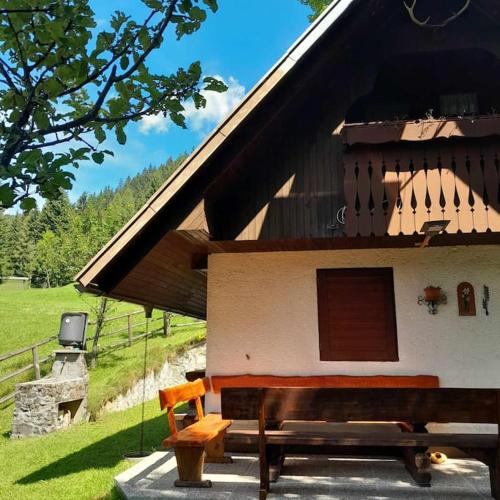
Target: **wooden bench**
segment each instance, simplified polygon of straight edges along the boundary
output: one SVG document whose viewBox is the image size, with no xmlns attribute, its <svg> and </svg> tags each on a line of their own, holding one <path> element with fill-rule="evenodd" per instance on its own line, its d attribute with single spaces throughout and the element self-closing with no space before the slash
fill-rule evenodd
<svg viewBox="0 0 500 500">
<path fill-rule="evenodd" d="M 201 399 L 205 394 L 209 385 L 208 379 L 198 379 L 198 380 L 159 391 L 160 405 L 162 410 L 166 409 L 171 435 L 163 441 L 162 446 L 167 447 L 173 447 L 175 451 L 179 477 L 174 486 L 183 487 L 211 487 L 211 481 L 202 479 L 204 461 L 215 463 L 222 463 L 231 462 L 230 458 L 224 456 L 224 436 L 226 428 L 230 426 L 233 421 L 222 419 L 220 414 L 212 414 L 204 415 Z M 195 401 L 197 422 L 181 430 L 177 430 L 174 408 L 177 404 Z"/>
<path fill-rule="evenodd" d="M 264 375 L 247 374 L 243 375 L 214 375 L 210 377 L 213 394 L 219 394 L 222 388 L 233 387 L 245 388 L 256 387 L 267 387 L 330 388 L 439 388 L 439 377 L 432 375 L 324 375 L 302 376 L 286 376 Z"/>
<path fill-rule="evenodd" d="M 265 499 L 269 490 L 269 478 L 268 447 L 273 446 L 304 445 L 313 446 L 331 445 L 336 446 L 379 446 L 412 450 L 419 446 L 423 450 L 430 446 L 452 446 L 489 465 L 492 498 L 500 498 L 500 450 L 498 434 L 475 434 L 427 433 L 425 426 L 428 422 L 445 423 L 484 423 L 500 425 L 500 389 L 456 389 L 442 388 L 438 389 L 392 388 L 350 389 L 312 388 L 221 388 L 222 417 L 237 420 L 259 419 L 259 431 L 241 431 L 240 439 L 246 435 L 249 442 L 257 437 L 259 445 L 260 479 L 260 500 Z M 326 433 L 300 431 L 270 430 L 266 428 L 268 422 L 278 422 L 287 420 L 298 421 L 359 422 L 395 420 L 414 423 L 418 432 L 378 432 L 374 433 L 360 432 Z"/>
<path fill-rule="evenodd" d="M 243 375 L 212 375 L 211 380 L 211 387 L 214 394 L 220 394 L 221 389 L 227 387 L 237 387 L 241 388 L 258 387 L 341 388 L 439 388 L 439 378 L 434 375 L 341 375 L 337 374 L 302 376 L 282 376 L 259 374 L 245 374 Z M 367 448 L 368 447 L 340 447 L 324 446 L 319 449 L 316 445 L 311 451 L 310 447 L 298 446 L 290 450 L 295 453 L 314 453 L 318 451 L 324 454 L 356 454 L 360 455 L 377 454 L 389 455 L 391 451 L 399 458 L 402 454 L 407 465 L 407 469 L 416 483 L 420 485 L 428 485 L 431 478 L 425 467 L 427 463 L 430 464 L 430 459 L 419 462 L 419 467 L 415 467 L 415 455 L 421 451 L 417 448 L 400 450 Z M 255 441 L 249 442 L 247 435 L 240 439 L 241 434 L 233 426 L 226 435 L 225 442 L 226 449 L 237 452 L 249 453 L 258 451 L 258 443 L 255 435 Z M 270 468 L 270 479 L 273 483 L 278 480 L 284 460 L 283 447 L 275 446 L 269 446 L 267 451 Z M 408 422 L 390 422 L 394 425 L 385 425 L 386 428 L 399 428 L 403 430 L 414 430 Z M 269 429 L 281 430 L 284 422 L 268 422 L 265 426 Z"/>
</svg>

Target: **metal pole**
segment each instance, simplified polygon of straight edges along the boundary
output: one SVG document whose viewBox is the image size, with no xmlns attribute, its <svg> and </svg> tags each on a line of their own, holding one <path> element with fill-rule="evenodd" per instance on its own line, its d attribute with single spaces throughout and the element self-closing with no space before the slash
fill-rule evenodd
<svg viewBox="0 0 500 500">
<path fill-rule="evenodd" d="M 147 364 L 147 354 L 148 342 L 149 318 L 147 315 L 146 320 L 146 326 L 144 346 L 144 354 L 143 377 L 142 405 L 141 412 L 141 421 L 140 444 L 140 451 L 141 455 L 144 455 L 144 430 L 145 408 L 146 386 Z"/>
<path fill-rule="evenodd" d="M 126 453 L 123 458 L 133 459 L 145 457 L 150 455 L 152 453 L 144 451 L 144 434 L 145 412 L 146 384 L 147 366 L 147 362 L 149 325 L 149 321 L 151 317 L 152 312 L 152 308 L 145 306 L 146 324 L 144 347 L 143 380 L 142 402 L 141 415 L 140 440 L 140 447 L 139 451 Z"/>
</svg>

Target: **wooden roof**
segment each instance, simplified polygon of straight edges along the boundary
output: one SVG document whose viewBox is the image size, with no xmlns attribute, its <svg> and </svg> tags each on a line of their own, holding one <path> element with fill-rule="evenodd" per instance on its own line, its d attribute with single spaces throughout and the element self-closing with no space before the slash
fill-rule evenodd
<svg viewBox="0 0 500 500">
<path fill-rule="evenodd" d="M 112 259 L 116 257 L 132 239 L 136 238 L 144 227 L 149 224 L 156 215 L 189 180 L 235 131 L 270 92 L 285 77 L 298 61 L 304 57 L 311 48 L 332 25 L 336 22 L 349 6 L 360 0 L 335 0 L 325 11 L 293 44 L 284 55 L 250 91 L 244 99 L 226 119 L 221 122 L 201 145 L 192 153 L 135 215 L 89 262 L 74 278 L 84 287 L 89 287 L 98 275 Z"/>
<path fill-rule="evenodd" d="M 260 213 L 267 199 L 262 197 L 246 212 L 242 207 L 253 191 L 267 192 L 259 182 L 270 172 L 277 176 L 290 172 L 274 166 L 286 164 L 276 151 L 274 136 L 287 143 L 305 144 L 304 151 L 288 150 L 302 170 L 313 171 L 308 161 L 311 135 L 317 133 L 307 124 L 318 123 L 319 109 L 328 116 L 322 131 L 330 149 L 315 152 L 322 162 L 323 173 L 334 181 L 330 159 L 342 167 L 341 140 L 332 145 L 333 114 L 343 120 L 345 113 L 341 105 L 349 105 L 355 93 L 364 92 L 366 76 L 351 60 L 360 56 L 372 41 L 356 35 L 374 27 L 380 31 L 380 22 L 386 23 L 386 45 L 381 44 L 378 50 L 385 57 L 406 14 L 399 0 L 334 0 L 329 7 L 255 86 L 241 103 L 186 160 L 123 228 L 85 267 L 76 277 L 82 290 L 202 318 L 206 315 L 207 281 L 207 254 L 219 252 L 238 252 L 397 247 L 414 247 L 418 238 L 412 236 L 384 238 L 331 238 L 331 232 L 316 234 L 310 231 L 274 233 L 267 234 L 256 223 L 254 233 L 239 237 L 223 215 L 231 212 L 254 216 L 255 206 Z M 498 243 L 500 236 L 475 234 L 468 239 L 451 237 L 442 239 L 442 244 Z M 420 50 L 423 30 L 411 37 L 413 50 Z M 304 202 L 303 191 L 287 196 L 286 203 Z M 435 40 L 433 36 L 425 38 L 427 50 L 433 50 Z M 458 48 L 462 47 L 463 34 L 456 35 L 460 27 L 454 25 Z M 314 106 L 309 103 L 309 95 L 322 96 Z M 287 136 L 285 128 L 293 124 L 296 134 Z M 278 177 L 270 183 L 282 186 L 285 179 Z M 494 0 L 477 0 L 476 8 Z M 354 73 L 350 83 L 344 78 L 347 71 Z M 306 132 L 310 133 L 307 140 L 298 141 Z M 330 220 L 324 213 L 323 229 Z M 209 220 L 212 233 L 218 242 L 209 237 Z M 338 183 L 330 191 L 341 192 Z M 398 5 L 400 9 L 388 9 L 389 5 Z M 335 206 L 335 200 L 327 199 L 329 205 Z M 219 231 L 221 225 L 232 230 Z M 321 194 L 325 200 L 332 192 Z M 243 198 L 243 203 L 230 204 Z M 497 40 L 496 28 L 492 37 Z M 404 29 L 412 25 L 409 20 Z"/>
</svg>

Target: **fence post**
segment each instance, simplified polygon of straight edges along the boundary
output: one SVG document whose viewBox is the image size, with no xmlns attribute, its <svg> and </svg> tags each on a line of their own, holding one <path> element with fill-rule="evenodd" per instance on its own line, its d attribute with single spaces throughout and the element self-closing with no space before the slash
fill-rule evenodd
<svg viewBox="0 0 500 500">
<path fill-rule="evenodd" d="M 128 341 L 128 347 L 131 347 L 132 345 L 132 316 L 129 314 L 127 317 L 127 323 Z"/>
<path fill-rule="evenodd" d="M 170 334 L 171 328 L 171 314 L 167 312 L 163 312 L 163 325 L 164 335 L 167 336 Z"/>
<path fill-rule="evenodd" d="M 95 333 L 94 336 L 92 351 L 90 367 L 94 369 L 97 365 L 98 347 L 99 338 L 102 330 L 107 308 L 107 298 L 103 297 L 100 302 L 99 308 L 97 313 Z"/>
<path fill-rule="evenodd" d="M 32 349 L 33 364 L 35 380 L 39 380 L 41 378 L 39 360 L 38 349 L 36 345 Z"/>
</svg>

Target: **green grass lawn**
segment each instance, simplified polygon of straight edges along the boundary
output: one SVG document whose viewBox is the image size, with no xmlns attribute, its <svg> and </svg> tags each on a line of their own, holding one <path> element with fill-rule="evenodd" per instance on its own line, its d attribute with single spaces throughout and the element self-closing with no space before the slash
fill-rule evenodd
<svg viewBox="0 0 500 500">
<path fill-rule="evenodd" d="M 80 311 L 89 312 L 92 320 L 99 300 L 94 296 L 78 294 L 72 285 L 55 289 L 0 290 L 0 354 L 20 348 L 57 334 L 62 313 L 68 311 Z M 127 331 L 111 337 L 103 337 L 99 344 L 104 350 L 99 356 L 97 369 L 90 371 L 89 408 L 93 417 L 104 403 L 127 389 L 142 376 L 144 348 L 143 339 L 129 347 L 125 347 L 109 350 L 107 346 L 127 339 Z M 160 331 L 148 340 L 148 370 L 159 369 L 169 353 L 203 339 L 205 335 L 205 326 L 203 324 L 177 328 L 173 327 L 171 336 L 165 338 Z M 31 351 L 22 355 L 0 363 L 0 376 L 31 363 Z M 139 310 L 139 306 L 123 302 L 111 302 L 107 316 L 117 316 L 127 312 Z M 0 398 L 13 391 L 15 383 L 32 379 L 32 372 L 27 372 L 0 385 Z M 125 328 L 127 324 L 127 318 L 107 323 L 102 334 Z M 162 327 L 162 312 L 154 311 L 149 332 Z M 40 347 L 40 359 L 48 356 L 57 346 L 57 341 L 53 342 Z M 191 318 L 175 315 L 172 319 L 172 325 L 194 322 Z M 144 323 L 144 314 L 138 314 L 133 317 L 133 324 Z M 145 332 L 145 325 L 133 328 L 133 336 Z M 42 374 L 47 373 L 51 366 L 50 362 L 42 365 Z M 90 326 L 88 330 L 89 337 L 94 335 L 94 327 Z M 91 350 L 91 341 L 86 346 Z"/>
<path fill-rule="evenodd" d="M 52 500 L 67 499 L 116 499 L 121 497 L 114 488 L 113 477 L 132 464 L 123 459 L 123 454 L 129 451 L 137 451 L 139 447 L 139 438 L 141 411 L 140 406 L 125 411 L 107 414 L 98 421 L 79 425 L 41 437 L 12 440 L 7 437 L 7 433 L 10 428 L 11 410 L 0 411 L 0 499 L 10 498 L 23 500 L 48 499 Z M 146 403 L 145 413 L 145 449 L 150 450 L 158 449 L 162 440 L 168 435 L 168 426 L 166 417 L 160 413 L 157 400 Z"/>
<path fill-rule="evenodd" d="M 8 352 L 32 343 L 44 338 L 58 334 L 61 313 L 68 311 L 75 311 L 90 312 L 92 308 L 96 306 L 98 298 L 77 293 L 73 286 L 69 285 L 62 288 L 17 290 L 0 289 L 0 318 L 1 352 Z M 119 305 L 130 311 L 131 304 Z"/>
<path fill-rule="evenodd" d="M 41 437 L 10 440 L 13 404 L 0 405 L 0 498 L 39 499 L 114 499 L 120 496 L 114 488 L 113 477 L 131 465 L 122 458 L 125 452 L 138 450 L 141 406 L 121 412 L 100 415 L 99 410 L 103 403 L 123 392 L 143 376 L 144 340 L 139 340 L 131 346 L 105 350 L 99 354 L 97 368 L 90 371 L 89 396 L 89 408 L 95 420 Z M 28 345 L 57 333 L 61 313 L 67 311 L 92 311 L 99 299 L 79 294 L 70 286 L 56 289 L 0 290 L 0 354 Z M 160 331 L 148 339 L 148 370 L 158 370 L 168 357 L 204 339 L 206 327 L 202 324 L 175 328 L 167 338 Z M 149 450 L 157 449 L 168 434 L 167 418 L 160 414 L 158 401 L 146 402 L 145 448 Z M 0 376 L 31 361 L 27 354 L 14 362 L 0 362 Z M 139 309 L 135 305 L 124 303 L 113 303 L 109 314 L 114 316 Z M 30 378 L 32 374 L 27 374 L 0 385 L 0 397 L 13 389 L 14 383 Z M 128 338 L 126 332 L 102 341 L 102 347 Z M 125 319 L 108 326 L 103 332 L 119 329 L 127 324 Z M 54 341 L 41 349 L 41 356 L 47 355 L 58 346 Z M 171 324 L 191 323 L 192 319 L 174 315 Z M 162 321 L 152 321 L 149 331 L 160 328 Z M 144 322 L 144 315 L 139 314 L 133 318 L 135 323 Z M 144 332 L 144 325 L 134 329 L 134 335 Z M 161 316 L 161 312 L 155 311 L 153 319 Z M 50 363 L 46 363 L 45 371 L 50 370 Z M 87 335 L 94 335 L 91 326 Z"/>
<path fill-rule="evenodd" d="M 118 394 L 122 393 L 142 377 L 143 371 L 144 341 L 141 341 L 129 348 L 123 348 L 103 354 L 98 359 L 98 368 L 90 371 L 89 396 L 89 409 L 92 416 L 96 416 L 103 403 L 111 399 Z M 159 370 L 164 363 L 166 358 L 169 354 L 205 339 L 205 327 L 191 328 L 180 329 L 169 337 L 159 336 L 148 339 L 148 349 L 147 364 L 148 370 Z"/>
</svg>

